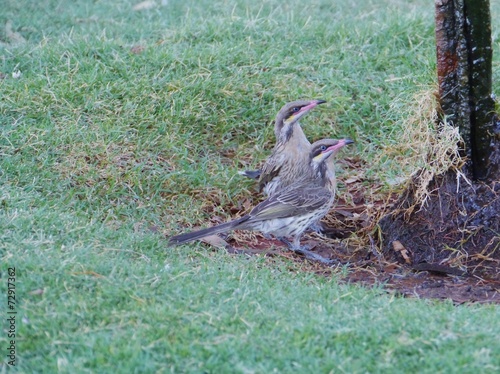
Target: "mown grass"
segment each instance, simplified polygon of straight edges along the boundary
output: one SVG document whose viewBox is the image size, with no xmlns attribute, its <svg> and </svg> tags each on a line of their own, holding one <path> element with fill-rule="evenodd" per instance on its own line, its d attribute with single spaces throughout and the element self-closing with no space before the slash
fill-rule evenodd
<svg viewBox="0 0 500 374">
<path fill-rule="evenodd" d="M 252 184 L 237 177 L 237 170 L 259 165 L 273 145 L 271 120 L 283 103 L 298 98 L 321 98 L 329 101 L 302 122 L 309 138 L 348 136 L 356 140 L 356 148 L 347 151 L 365 161 L 368 181 L 389 185 L 410 167 L 380 156 L 399 143 L 405 116 L 415 94 L 435 85 L 435 55 L 432 5 L 424 1 L 344 2 L 281 2 L 167 1 L 149 10 L 133 11 L 134 1 L 58 2 L 7 1 L 0 15 L 0 25 L 11 21 L 13 31 L 26 40 L 14 43 L 6 28 L 0 31 L 1 49 L 0 71 L 8 76 L 0 81 L 0 203 L 2 294 L 6 295 L 6 268 L 17 267 L 17 355 L 19 372 L 496 372 L 500 366 L 500 322 L 498 306 L 454 306 L 450 303 L 402 299 L 385 294 L 380 288 L 369 290 L 302 272 L 301 266 L 279 259 L 233 256 L 197 244 L 167 249 L 165 235 L 210 222 L 211 216 L 230 217 L 226 207 L 251 198 Z M 495 82 L 500 81 L 498 73 L 498 5 L 492 3 L 495 41 Z M 8 340 L 4 329 L 0 337 L 3 349 Z M 19 70 L 22 75 L 16 79 L 11 74 Z"/>
</svg>

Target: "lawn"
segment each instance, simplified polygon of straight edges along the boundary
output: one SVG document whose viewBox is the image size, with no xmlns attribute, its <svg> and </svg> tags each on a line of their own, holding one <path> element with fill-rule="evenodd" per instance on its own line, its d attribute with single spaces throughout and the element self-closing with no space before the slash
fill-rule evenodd
<svg viewBox="0 0 500 374">
<path fill-rule="evenodd" d="M 350 137 L 357 143 L 341 154 L 359 160 L 367 187 L 382 186 L 378 193 L 396 192 L 421 161 L 412 142 L 403 141 L 406 120 L 415 106 L 416 99 L 436 88 L 433 3 L 425 0 L 292 1 L 153 1 L 149 9 L 136 9 L 137 1 L 108 1 L 3 0 L 0 22 L 0 292 L 2 372 L 8 372 L 12 344 L 16 371 L 26 373 L 145 372 L 260 373 L 277 372 L 492 373 L 500 371 L 500 308 L 496 305 L 455 305 L 451 302 L 401 298 L 384 290 L 383 284 L 371 289 L 338 281 L 347 266 L 326 277 L 310 272 L 308 265 L 281 257 L 233 255 L 198 243 L 168 249 L 166 236 L 225 220 L 258 202 L 252 182 L 243 180 L 236 171 L 259 166 L 274 146 L 272 120 L 283 103 L 301 98 L 328 100 L 303 120 L 304 131 L 312 141 L 325 137 Z M 500 92 L 500 3 L 492 2 L 495 91 Z M 353 171 L 343 166 L 339 171 L 339 187 Z M 8 303 L 9 288 L 16 304 Z"/>
</svg>

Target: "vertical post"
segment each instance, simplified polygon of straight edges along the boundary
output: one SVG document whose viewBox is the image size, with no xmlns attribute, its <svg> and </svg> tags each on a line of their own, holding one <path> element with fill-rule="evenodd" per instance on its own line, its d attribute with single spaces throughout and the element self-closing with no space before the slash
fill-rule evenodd
<svg viewBox="0 0 500 374">
<path fill-rule="evenodd" d="M 490 156 L 494 150 L 494 129 L 496 117 L 494 111 L 494 102 L 491 97 L 492 87 L 492 66 L 491 19 L 489 5 L 489 0 L 435 0 L 436 40 L 437 64 L 440 104 L 443 115 L 447 117 L 448 121 L 459 127 L 460 133 L 464 140 L 465 154 L 472 162 L 473 178 L 478 179 L 486 179 L 490 172 L 491 161 Z"/>
<path fill-rule="evenodd" d="M 491 96 L 492 92 L 492 59 L 491 20 L 489 0 L 465 0 L 465 33 L 468 43 L 469 54 L 468 59 L 470 83 L 471 129 L 472 141 L 471 145 L 474 179 L 486 179 L 490 171 L 490 156 L 493 151 L 495 116 L 494 111 L 494 101 Z"/>
<path fill-rule="evenodd" d="M 464 32 L 464 0 L 435 0 L 435 9 L 437 65 L 437 69 L 439 88 L 439 100 L 442 113 L 446 117 L 448 122 L 458 127 L 465 144 L 465 152 L 467 156 L 471 157 L 471 150 L 469 145 L 471 141 L 471 133 L 469 95 L 469 73 L 467 61 L 467 47 Z"/>
</svg>

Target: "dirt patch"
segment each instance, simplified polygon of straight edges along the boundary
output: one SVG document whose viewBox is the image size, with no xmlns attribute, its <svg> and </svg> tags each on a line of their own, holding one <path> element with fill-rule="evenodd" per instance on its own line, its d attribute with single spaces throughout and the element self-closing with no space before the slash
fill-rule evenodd
<svg viewBox="0 0 500 374">
<path fill-rule="evenodd" d="M 483 278 L 472 273 L 460 271 L 444 265 L 438 266 L 414 266 L 390 260 L 379 254 L 376 249 L 364 251 L 350 247 L 347 240 L 335 240 L 319 238 L 314 234 L 306 235 L 303 244 L 308 245 L 315 252 L 326 258 L 336 260 L 335 265 L 327 266 L 319 263 L 306 260 L 302 257 L 290 251 L 279 241 L 265 239 L 259 235 L 243 234 L 238 234 L 226 241 L 222 239 L 218 244 L 224 244 L 229 253 L 251 255 L 264 255 L 271 258 L 279 256 L 303 263 L 301 269 L 326 276 L 336 275 L 341 281 L 369 286 L 380 285 L 386 290 L 397 295 L 408 297 L 448 299 L 456 303 L 476 302 L 481 303 L 500 303 L 500 278 Z"/>
<path fill-rule="evenodd" d="M 208 243 L 220 247 L 224 247 L 231 253 L 251 255 L 280 256 L 302 263 L 301 269 L 327 276 L 335 274 L 343 281 L 365 285 L 382 285 L 385 290 L 406 297 L 449 299 L 456 303 L 476 302 L 481 303 L 500 303 L 500 229 L 499 225 L 500 201 L 500 182 L 489 187 L 485 185 L 469 185 L 462 181 L 460 188 L 463 194 L 457 194 L 456 177 L 452 180 L 432 182 L 433 196 L 441 202 L 435 210 L 414 211 L 410 217 L 388 214 L 396 207 L 401 208 L 404 201 L 408 202 L 408 196 L 387 195 L 372 181 L 350 178 L 341 187 L 341 193 L 335 207 L 323 222 L 331 228 L 330 235 L 334 239 L 321 237 L 313 233 L 306 234 L 301 242 L 325 258 L 336 260 L 335 265 L 328 266 L 306 260 L 301 256 L 290 251 L 279 241 L 266 239 L 259 234 L 248 232 L 233 232 L 221 239 L 207 238 Z M 359 161 L 343 160 L 351 166 L 360 167 Z M 471 196 L 471 201 L 464 201 L 464 196 Z M 381 230 L 389 234 L 382 238 Z"/>
<path fill-rule="evenodd" d="M 459 164 L 435 161 L 436 154 L 440 153 L 443 160 L 455 151 L 446 144 L 456 144 L 452 136 L 443 144 L 433 144 L 433 137 L 429 133 L 421 143 L 426 163 L 432 166 L 423 172 L 414 174 L 414 179 L 405 190 L 394 188 L 390 190 L 378 180 L 369 178 L 366 172 L 371 166 L 357 156 L 337 161 L 341 170 L 349 171 L 338 178 L 339 197 L 334 208 L 323 221 L 329 228 L 326 238 L 310 233 L 305 235 L 302 242 L 324 258 L 335 260 L 334 265 L 328 266 L 306 260 L 298 254 L 291 252 L 280 241 L 264 239 L 260 234 L 245 232 L 233 232 L 223 238 L 207 238 L 207 242 L 213 246 L 224 247 L 230 252 L 251 255 L 264 255 L 271 259 L 276 256 L 282 256 L 300 262 L 302 269 L 327 276 L 335 274 L 346 282 L 367 285 L 382 285 L 385 290 L 402 296 L 426 298 L 449 299 L 457 303 L 473 302 L 484 303 L 500 303 L 500 181 L 491 180 L 486 184 L 478 182 L 472 183 L 452 172 L 436 177 L 443 170 L 450 167 L 457 171 Z M 248 212 L 263 197 L 256 192 L 252 199 L 239 200 L 238 205 L 224 207 L 233 219 Z M 222 223 L 226 220 L 213 215 L 212 224 Z M 432 146 L 434 156 L 430 157 L 426 152 Z M 494 161 L 500 163 L 500 151 Z M 432 113 L 423 117 L 434 118 Z M 465 167 L 464 175 L 470 174 Z"/>
<path fill-rule="evenodd" d="M 500 181 L 492 181 L 487 184 L 479 182 L 467 182 L 458 178 L 456 173 L 450 172 L 436 178 L 430 184 L 428 200 L 423 209 L 412 210 L 414 192 L 409 188 L 396 205 L 396 209 L 380 221 L 381 246 L 384 257 L 394 261 L 422 267 L 435 265 L 448 267 L 484 279 L 500 280 Z"/>
</svg>

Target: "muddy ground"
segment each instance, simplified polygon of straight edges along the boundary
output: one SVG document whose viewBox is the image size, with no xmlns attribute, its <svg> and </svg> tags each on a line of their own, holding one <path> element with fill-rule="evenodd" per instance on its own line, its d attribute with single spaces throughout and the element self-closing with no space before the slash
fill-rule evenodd
<svg viewBox="0 0 500 374">
<path fill-rule="evenodd" d="M 242 232 L 235 232 L 223 237 L 208 237 L 207 242 L 212 245 L 225 248 L 231 253 L 247 255 L 283 256 L 302 263 L 301 269 L 323 275 L 342 274 L 341 279 L 346 282 L 367 285 L 381 285 L 388 292 L 407 297 L 449 299 L 456 303 L 500 303 L 500 182 L 486 184 L 468 184 L 463 181 L 457 182 L 456 176 L 450 174 L 434 181 L 430 188 L 432 192 L 425 209 L 414 209 L 409 215 L 407 208 L 412 205 L 410 188 L 407 194 L 387 196 L 379 192 L 378 187 L 361 178 L 350 178 L 340 185 L 341 190 L 335 207 L 323 221 L 331 230 L 327 239 L 314 233 L 306 234 L 301 242 L 325 258 L 334 260 L 334 265 L 326 265 L 308 260 L 290 251 L 279 241 L 266 239 L 259 234 Z M 229 208 L 233 215 L 240 215 L 242 206 Z M 357 163 L 347 159 L 346 163 Z"/>
<path fill-rule="evenodd" d="M 337 260 L 335 264 L 329 266 L 307 260 L 300 256 L 288 251 L 284 245 L 276 241 L 270 241 L 258 236 L 249 243 L 232 240 L 227 241 L 227 252 L 243 255 L 249 255 L 282 256 L 304 264 L 301 269 L 322 275 L 329 276 L 336 274 L 343 282 L 359 284 L 366 286 L 382 286 L 387 292 L 406 297 L 449 299 L 456 303 L 478 302 L 483 303 L 500 303 L 500 279 L 496 277 L 483 277 L 454 268 L 445 265 L 427 264 L 408 265 L 385 258 L 374 252 L 370 253 L 352 252 L 345 243 L 325 243 L 324 239 L 309 238 L 302 242 L 310 246 L 314 246 L 314 251 L 326 258 Z"/>
</svg>

